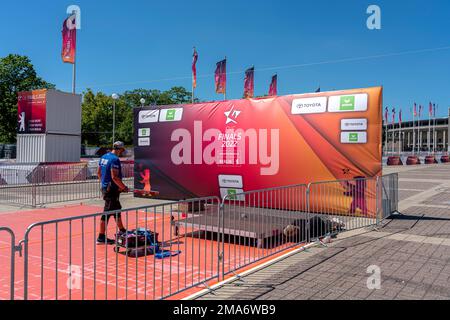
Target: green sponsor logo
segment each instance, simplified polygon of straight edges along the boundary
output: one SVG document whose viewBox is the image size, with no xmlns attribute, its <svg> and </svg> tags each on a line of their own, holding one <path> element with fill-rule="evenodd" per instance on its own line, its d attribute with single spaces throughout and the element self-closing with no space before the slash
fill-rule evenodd
<svg viewBox="0 0 450 320">
<path fill-rule="evenodd" d="M 343 111 L 351 111 L 355 110 L 355 96 L 342 96 L 340 99 L 340 110 Z"/>
<path fill-rule="evenodd" d="M 176 110 L 174 109 L 169 109 L 171 110 L 167 110 L 166 116 L 166 120 L 168 121 L 172 121 L 176 119 L 175 118 Z"/>
<path fill-rule="evenodd" d="M 236 198 L 237 192 L 235 189 L 229 189 L 227 190 L 228 198 L 231 200 L 235 200 L 237 197 Z"/>
<path fill-rule="evenodd" d="M 349 141 L 352 142 L 358 142 L 359 138 L 358 140 L 358 133 L 350 133 L 349 136 Z"/>
</svg>

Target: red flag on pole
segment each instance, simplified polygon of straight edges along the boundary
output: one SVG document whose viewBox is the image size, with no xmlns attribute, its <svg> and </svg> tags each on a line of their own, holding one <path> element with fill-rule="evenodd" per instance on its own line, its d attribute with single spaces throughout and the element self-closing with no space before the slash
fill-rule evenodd
<svg viewBox="0 0 450 320">
<path fill-rule="evenodd" d="M 76 15 L 74 14 L 66 19 L 63 24 L 62 35 L 63 40 L 62 51 L 62 59 L 64 63 L 69 63 L 74 64 L 76 55 Z"/>
<path fill-rule="evenodd" d="M 197 87 L 197 74 L 196 65 L 198 58 L 198 54 L 195 47 L 194 48 L 193 58 L 192 67 L 192 87 L 195 88 Z"/>
<path fill-rule="evenodd" d="M 395 118 L 396 112 L 394 107 L 392 110 L 393 115 L 392 113 L 392 124 L 395 124 Z"/>
<path fill-rule="evenodd" d="M 254 96 L 254 67 L 251 67 L 245 71 L 244 90 L 244 98 L 253 98 Z"/>
<path fill-rule="evenodd" d="M 225 94 L 226 92 L 226 59 L 224 59 L 216 64 L 215 77 L 215 83 L 216 93 L 221 93 Z"/>
<path fill-rule="evenodd" d="M 414 107 L 413 111 L 414 117 L 417 117 L 417 107 L 416 103 L 414 103 Z"/>
<path fill-rule="evenodd" d="M 271 83 L 269 89 L 269 96 L 276 96 L 277 94 L 277 76 L 276 74 L 272 76 L 272 78 Z"/>
<path fill-rule="evenodd" d="M 429 104 L 429 116 L 431 117 L 433 113 L 433 106 L 431 102 Z"/>
</svg>

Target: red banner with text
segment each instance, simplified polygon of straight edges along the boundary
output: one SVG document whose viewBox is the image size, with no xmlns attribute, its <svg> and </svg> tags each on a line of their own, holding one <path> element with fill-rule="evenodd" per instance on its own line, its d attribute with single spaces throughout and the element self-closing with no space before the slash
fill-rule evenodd
<svg viewBox="0 0 450 320">
<path fill-rule="evenodd" d="M 18 95 L 18 134 L 42 134 L 46 132 L 46 90 L 34 90 L 36 91 L 24 92 L 20 92 Z"/>
</svg>

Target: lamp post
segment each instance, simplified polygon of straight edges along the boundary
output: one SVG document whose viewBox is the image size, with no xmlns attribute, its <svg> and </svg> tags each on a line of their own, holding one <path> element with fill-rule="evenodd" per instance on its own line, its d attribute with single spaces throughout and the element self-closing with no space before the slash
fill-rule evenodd
<svg viewBox="0 0 450 320">
<path fill-rule="evenodd" d="M 141 107 L 144 107 L 146 100 L 143 98 L 140 99 Z"/>
<path fill-rule="evenodd" d="M 112 94 L 113 104 L 113 145 L 115 142 L 115 113 L 116 105 L 116 101 L 119 97 L 116 93 Z"/>
</svg>

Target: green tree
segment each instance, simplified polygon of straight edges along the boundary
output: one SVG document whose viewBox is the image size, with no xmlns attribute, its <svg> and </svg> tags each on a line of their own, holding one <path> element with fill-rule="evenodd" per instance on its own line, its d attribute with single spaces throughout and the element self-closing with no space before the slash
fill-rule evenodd
<svg viewBox="0 0 450 320">
<path fill-rule="evenodd" d="M 16 139 L 17 123 L 17 103 L 18 93 L 22 91 L 28 91 L 38 89 L 49 89 L 54 88 L 54 85 L 47 82 L 38 76 L 29 58 L 25 56 L 12 54 L 0 59 L 0 143 L 15 143 Z"/>
<path fill-rule="evenodd" d="M 120 95 L 116 103 L 116 140 L 120 140 L 129 145 L 133 145 L 133 116 L 133 108 L 142 106 L 140 101 L 143 97 L 148 105 L 170 105 L 184 103 L 189 103 L 191 100 L 191 93 L 182 87 L 174 87 L 169 90 L 162 92 L 158 90 L 138 89 L 127 91 Z M 108 146 L 112 144 L 112 133 L 113 101 L 111 97 L 101 92 L 95 93 L 89 89 L 84 94 L 82 109 L 82 140 L 85 144 L 97 146 Z"/>
</svg>

